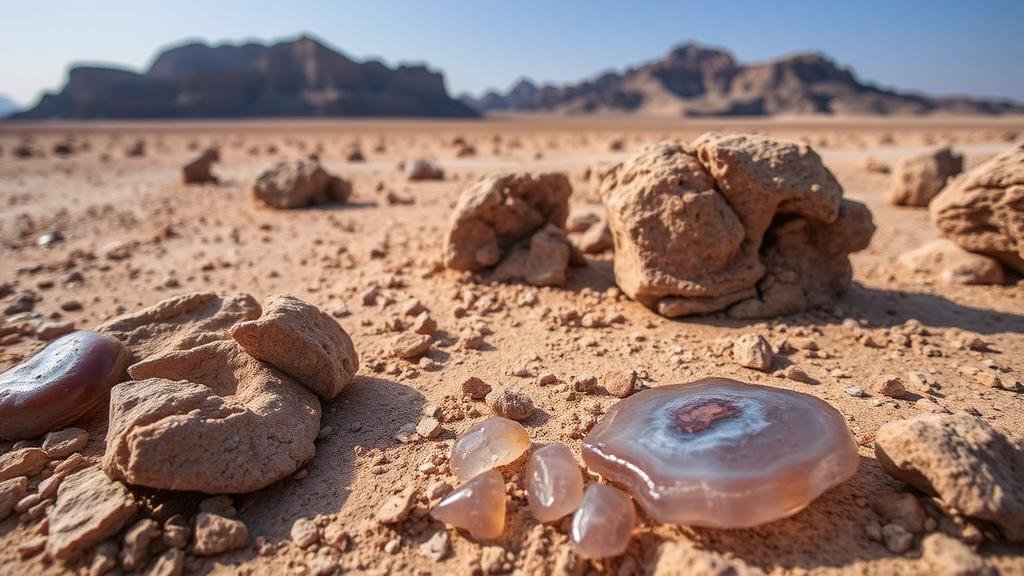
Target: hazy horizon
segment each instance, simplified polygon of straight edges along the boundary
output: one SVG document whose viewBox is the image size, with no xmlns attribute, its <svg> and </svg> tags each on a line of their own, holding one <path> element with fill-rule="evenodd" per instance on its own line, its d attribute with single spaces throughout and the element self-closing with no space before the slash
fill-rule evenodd
<svg viewBox="0 0 1024 576">
<path fill-rule="evenodd" d="M 423 63 L 444 74 L 449 93 L 479 95 L 490 89 L 504 90 L 524 76 L 540 84 L 574 82 L 608 70 L 618 71 L 661 57 L 676 45 L 690 41 L 727 50 L 742 62 L 764 61 L 797 52 L 820 52 L 852 70 L 860 80 L 888 88 L 940 96 L 956 95 L 1024 100 L 1023 41 L 1015 30 L 1024 17 L 1024 3 L 992 0 L 968 6 L 938 6 L 916 0 L 895 6 L 875 1 L 821 8 L 819 3 L 800 1 L 781 2 L 767 9 L 752 3 L 743 22 L 735 19 L 735 8 L 700 5 L 699 9 L 668 2 L 647 2 L 629 7 L 604 2 L 567 2 L 552 6 L 533 0 L 517 4 L 477 6 L 460 0 L 447 0 L 428 5 L 408 0 L 342 6 L 320 1 L 299 2 L 287 7 L 260 0 L 233 8 L 226 3 L 210 6 L 191 0 L 172 6 L 141 6 L 118 0 L 85 5 L 58 2 L 60 9 L 39 14 L 20 5 L 6 10 L 10 21 L 19 24 L 0 39 L 0 90 L 22 107 L 33 106 L 44 91 L 56 91 L 65 83 L 69 66 L 83 64 L 113 66 L 142 71 L 162 49 L 190 41 L 238 44 L 253 41 L 269 44 L 308 33 L 355 60 L 379 59 L 392 66 L 401 63 Z"/>
</svg>

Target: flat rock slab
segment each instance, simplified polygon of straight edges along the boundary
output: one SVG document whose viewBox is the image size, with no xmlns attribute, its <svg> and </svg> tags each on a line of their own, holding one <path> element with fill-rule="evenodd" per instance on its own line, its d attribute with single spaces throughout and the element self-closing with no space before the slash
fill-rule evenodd
<svg viewBox="0 0 1024 576">
<path fill-rule="evenodd" d="M 112 480 L 98 468 L 89 468 L 70 475 L 61 483 L 54 506 L 49 513 L 49 535 L 45 549 L 51 557 L 61 560 L 74 559 L 96 544 L 119 532 L 134 516 L 137 506 L 129 491 L 119 482 Z"/>
</svg>

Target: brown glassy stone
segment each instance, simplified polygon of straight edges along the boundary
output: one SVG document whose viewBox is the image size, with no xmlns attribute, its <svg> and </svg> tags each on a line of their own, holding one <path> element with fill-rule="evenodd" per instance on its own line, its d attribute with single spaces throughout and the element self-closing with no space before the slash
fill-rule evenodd
<svg viewBox="0 0 1024 576">
<path fill-rule="evenodd" d="M 504 479 L 497 471 L 489 470 L 475 477 L 440 501 L 430 512 L 431 516 L 440 521 L 465 530 L 477 539 L 491 539 L 499 537 L 504 530 L 506 507 Z"/>
</svg>

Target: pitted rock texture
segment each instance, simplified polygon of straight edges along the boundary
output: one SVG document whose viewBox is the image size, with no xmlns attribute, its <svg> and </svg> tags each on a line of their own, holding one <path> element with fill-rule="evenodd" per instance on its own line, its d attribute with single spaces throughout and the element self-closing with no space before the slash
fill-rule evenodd
<svg viewBox="0 0 1024 576">
<path fill-rule="evenodd" d="M 133 365 L 129 370 L 133 380 L 117 385 L 111 390 L 109 428 L 102 468 L 113 478 L 152 488 L 197 491 L 216 494 L 251 492 L 289 475 L 314 456 L 314 441 L 320 428 L 320 405 L 316 396 L 293 379 L 248 355 L 235 341 L 216 341 L 188 350 L 171 350 Z"/>
<path fill-rule="evenodd" d="M 318 162 L 311 160 L 293 160 L 280 162 L 262 173 L 257 179 L 253 188 L 255 198 L 274 208 L 286 209 L 303 207 L 330 202 L 346 202 L 352 192 L 351 183 L 325 171 Z"/>
<path fill-rule="evenodd" d="M 333 318 L 316 307 L 292 296 L 273 295 L 264 300 L 262 316 L 256 320 L 240 323 L 231 329 L 231 335 L 250 355 L 271 365 L 291 376 L 325 400 L 333 399 L 346 385 L 352 382 L 358 369 L 358 356 L 351 338 Z"/>
<path fill-rule="evenodd" d="M 568 178 L 561 173 L 537 174 L 505 174 L 486 177 L 463 191 L 459 198 L 443 243 L 443 259 L 448 268 L 461 271 L 485 269 L 499 264 L 506 257 L 514 260 L 502 274 L 506 279 L 521 278 L 538 285 L 553 285 L 564 283 L 564 271 L 570 260 L 571 246 L 564 232 L 568 209 L 568 200 L 572 192 Z"/>
<path fill-rule="evenodd" d="M 929 203 L 943 188 L 949 180 L 963 171 L 963 155 L 954 153 L 949 147 L 943 147 L 908 158 L 897 164 L 893 173 L 889 190 L 889 203 L 900 206 L 927 207 Z"/>
<path fill-rule="evenodd" d="M 665 143 L 649 147 L 616 167 L 603 180 L 600 190 L 615 244 L 614 272 L 617 284 L 626 294 L 669 318 L 728 309 L 737 317 L 771 316 L 827 304 L 847 290 L 851 276 L 848 254 L 866 247 L 875 228 L 866 206 L 842 199 L 842 189 L 815 152 L 806 145 L 754 135 L 707 133 L 688 145 Z"/>
<path fill-rule="evenodd" d="M 875 438 L 875 453 L 883 469 L 891 475 L 927 493 L 936 495 L 952 508 L 964 515 L 990 521 L 1000 526 L 1008 539 L 1019 542 L 1024 541 L 1024 471 L 1024 452 L 1014 445 L 1011 439 L 994 428 L 981 418 L 967 414 L 946 415 L 938 414 L 922 414 L 909 419 L 887 423 L 880 428 Z"/>
<path fill-rule="evenodd" d="M 943 235 L 968 251 L 991 256 L 1019 272 L 1024 273 L 1024 143 L 980 165 L 951 181 L 929 205 L 932 220 Z"/>
<path fill-rule="evenodd" d="M 97 330 L 121 340 L 128 348 L 132 363 L 157 353 L 172 350 L 185 350 L 211 342 L 230 339 L 229 329 L 239 322 L 254 320 L 260 316 L 261 308 L 255 299 L 245 293 L 222 298 L 213 293 L 196 292 L 170 298 L 143 310 L 114 318 L 100 325 Z"/>
</svg>

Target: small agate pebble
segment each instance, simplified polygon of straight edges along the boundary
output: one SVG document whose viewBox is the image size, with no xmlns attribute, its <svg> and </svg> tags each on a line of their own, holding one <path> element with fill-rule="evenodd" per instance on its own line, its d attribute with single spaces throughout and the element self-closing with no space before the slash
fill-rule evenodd
<svg viewBox="0 0 1024 576">
<path fill-rule="evenodd" d="M 592 484 L 586 489 L 579 507 L 573 516 L 570 536 L 578 554 L 586 558 L 605 558 L 617 556 L 623 553 L 629 544 L 636 517 L 634 507 L 629 497 L 615 487 L 599 484 Z"/>
<path fill-rule="evenodd" d="M 528 433 L 522 425 L 509 419 L 496 416 L 490 416 L 471 426 L 454 442 L 449 465 L 452 472 L 460 481 L 467 481 L 485 471 L 508 464 L 518 459 L 531 445 Z"/>
<path fill-rule="evenodd" d="M 506 509 L 505 486 L 503 477 L 496 471 L 488 470 L 473 478 L 440 501 L 430 512 L 432 517 L 442 522 L 467 531 L 475 538 L 484 540 L 497 538 L 504 532 Z"/>
<path fill-rule="evenodd" d="M 0 375 L 0 439 L 5 440 L 34 438 L 52 430 L 64 428 L 94 408 L 106 395 L 113 384 L 120 380 L 124 373 L 128 357 L 126 349 L 118 339 L 93 331 L 76 331 L 56 339 L 36 354 Z"/>
<path fill-rule="evenodd" d="M 646 390 L 615 404 L 583 440 L 583 459 L 589 467 L 611 481 L 625 487 L 652 518 L 660 522 L 720 528 L 748 528 L 795 514 L 824 492 L 852 477 L 858 468 L 858 449 L 842 415 L 824 401 L 809 395 L 721 378 L 707 378 L 688 384 L 664 386 Z"/>
<path fill-rule="evenodd" d="M 536 519 L 541 522 L 550 522 L 555 521 L 575 511 L 579 505 L 583 495 L 583 476 L 569 448 L 561 443 L 552 443 L 535 450 L 528 461 L 525 472 L 527 497 L 530 509 Z"/>
</svg>

